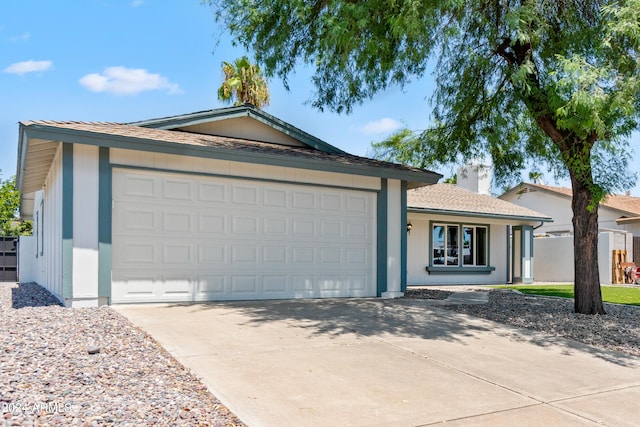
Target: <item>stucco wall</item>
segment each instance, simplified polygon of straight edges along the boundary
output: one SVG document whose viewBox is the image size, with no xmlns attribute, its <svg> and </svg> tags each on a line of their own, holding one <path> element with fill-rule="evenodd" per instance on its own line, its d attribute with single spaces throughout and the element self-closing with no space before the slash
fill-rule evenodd
<svg viewBox="0 0 640 427">
<path fill-rule="evenodd" d="M 534 280 L 540 282 L 574 282 L 573 236 L 562 236 L 560 237 L 547 237 L 534 239 L 534 247 L 535 267 Z M 626 234 L 620 234 L 612 232 L 600 232 L 598 239 L 598 261 L 600 284 L 612 284 L 612 250 L 628 250 Z"/>
<path fill-rule="evenodd" d="M 37 282 L 35 256 L 35 236 L 19 236 L 19 242 L 18 267 L 19 281 L 24 283 L 29 282 Z"/>
<path fill-rule="evenodd" d="M 98 203 L 99 189 L 98 166 L 98 147 L 75 144 L 73 152 L 73 227 L 72 274 L 73 288 L 72 297 L 75 302 L 74 306 L 82 305 L 80 301 L 87 301 L 92 307 L 98 299 Z"/>
</svg>

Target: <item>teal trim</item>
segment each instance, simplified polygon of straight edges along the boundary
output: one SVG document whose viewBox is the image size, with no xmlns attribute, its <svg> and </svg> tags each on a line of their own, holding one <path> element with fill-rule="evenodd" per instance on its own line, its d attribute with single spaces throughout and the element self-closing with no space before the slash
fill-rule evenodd
<svg viewBox="0 0 640 427">
<path fill-rule="evenodd" d="M 387 291 L 387 260 L 388 256 L 387 239 L 387 226 L 388 214 L 387 210 L 388 198 L 388 185 L 386 179 L 381 179 L 381 189 L 378 195 L 377 202 L 377 296 L 380 297 L 382 293 Z"/>
<path fill-rule="evenodd" d="M 524 216 L 504 214 L 459 211 L 455 210 L 420 208 L 408 206 L 408 211 L 413 213 L 434 214 L 468 217 L 484 218 L 491 219 L 504 219 L 525 221 L 546 222 L 553 222 L 553 219 L 549 217 L 540 217 Z"/>
<path fill-rule="evenodd" d="M 61 128 L 39 124 L 29 126 L 26 130 L 29 138 L 76 143 L 97 146 L 138 150 L 159 153 L 171 154 L 266 165 L 368 176 L 393 179 L 404 180 L 412 185 L 416 183 L 429 184 L 435 183 L 443 176 L 434 172 L 395 165 L 365 158 L 361 158 L 362 164 L 345 163 L 337 161 L 343 157 L 335 157 L 328 154 L 328 158 L 303 157 L 299 155 L 287 155 L 286 151 L 279 153 L 270 153 L 259 151 L 251 151 L 234 148 L 224 148 L 193 145 L 93 132 Z"/>
<path fill-rule="evenodd" d="M 424 269 L 431 274 L 439 275 L 446 274 L 450 275 L 479 274 L 489 274 L 494 271 L 495 271 L 495 267 L 440 267 L 428 266 Z"/>
<path fill-rule="evenodd" d="M 27 138 L 24 125 L 20 122 L 19 129 L 18 154 L 17 158 L 16 173 L 16 187 L 20 193 L 20 205 L 22 208 L 23 199 L 22 188 L 24 180 L 24 174 L 26 157 L 27 145 Z"/>
<path fill-rule="evenodd" d="M 298 128 L 263 111 L 250 104 L 243 104 L 245 105 L 198 112 L 188 114 L 129 123 L 131 125 L 151 128 L 168 130 L 232 118 L 250 117 L 311 147 L 327 153 L 332 153 L 347 154 L 338 148 L 307 133 Z"/>
<path fill-rule="evenodd" d="M 110 163 L 110 155 L 109 148 L 105 147 L 100 147 L 99 152 L 99 199 L 98 204 L 99 210 L 98 215 L 99 219 L 98 240 L 98 295 L 100 300 L 105 300 L 110 303 L 111 292 L 112 252 L 112 169 Z"/>
<path fill-rule="evenodd" d="M 401 184 L 401 291 L 406 293 L 407 281 L 407 239 L 407 208 L 406 210 L 407 202 L 407 182 L 404 180 Z"/>
<path fill-rule="evenodd" d="M 64 300 L 73 298 L 73 193 L 74 189 L 73 162 L 73 145 L 68 143 L 63 143 L 62 150 L 62 249 L 61 259 L 62 265 L 62 296 Z"/>
<path fill-rule="evenodd" d="M 513 280 L 512 275 L 513 251 L 512 253 L 512 241 L 513 237 L 512 232 L 512 226 L 507 224 L 506 229 L 506 249 L 507 247 L 506 254 L 507 258 L 506 263 L 506 283 L 512 283 Z"/>
<path fill-rule="evenodd" d="M 230 175 L 191 171 L 183 171 L 171 169 L 146 167 L 122 164 L 111 164 L 112 168 L 117 169 L 123 169 L 158 172 L 192 176 L 200 176 L 216 178 L 237 179 L 251 181 L 272 183 L 279 184 L 298 185 L 305 186 L 337 189 L 357 191 L 374 192 L 378 192 L 378 190 L 369 188 L 341 186 L 328 184 L 310 183 L 295 181 L 250 177 L 239 175 Z"/>
</svg>

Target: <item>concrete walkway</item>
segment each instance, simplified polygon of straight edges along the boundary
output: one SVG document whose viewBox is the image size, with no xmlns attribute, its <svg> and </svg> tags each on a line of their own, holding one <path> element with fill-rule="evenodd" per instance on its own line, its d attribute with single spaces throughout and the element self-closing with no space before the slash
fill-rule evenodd
<svg viewBox="0 0 640 427">
<path fill-rule="evenodd" d="M 212 393 L 250 426 L 425 426 L 444 422 L 453 426 L 590 426 L 595 425 L 636 426 L 640 419 L 640 359 L 596 348 L 439 309 L 433 301 L 419 300 L 341 299 L 158 305 L 122 305 L 114 308 L 148 332 L 181 362 L 202 378 Z"/>
</svg>

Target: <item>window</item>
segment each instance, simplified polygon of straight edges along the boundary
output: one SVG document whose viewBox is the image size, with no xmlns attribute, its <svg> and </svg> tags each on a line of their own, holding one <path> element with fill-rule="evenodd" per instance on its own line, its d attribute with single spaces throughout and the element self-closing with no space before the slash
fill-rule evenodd
<svg viewBox="0 0 640 427">
<path fill-rule="evenodd" d="M 459 240 L 458 235 L 458 226 L 450 225 L 433 225 L 433 265 L 458 265 L 459 252 L 458 245 Z"/>
<path fill-rule="evenodd" d="M 430 265 L 436 267 L 488 267 L 488 226 L 476 225 L 450 224 L 432 224 L 432 256 L 430 261 Z"/>
<path fill-rule="evenodd" d="M 45 216 L 44 209 L 44 200 L 41 200 L 40 209 L 40 225 L 38 229 L 40 246 L 39 249 L 39 255 L 43 257 L 44 251 L 44 214 Z"/>
<path fill-rule="evenodd" d="M 487 266 L 487 228 L 483 226 L 463 226 L 463 265 L 468 266 Z"/>
</svg>

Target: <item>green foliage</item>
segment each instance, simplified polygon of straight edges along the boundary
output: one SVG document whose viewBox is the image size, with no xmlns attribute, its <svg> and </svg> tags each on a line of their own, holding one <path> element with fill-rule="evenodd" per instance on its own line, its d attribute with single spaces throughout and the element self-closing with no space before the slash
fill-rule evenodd
<svg viewBox="0 0 640 427">
<path fill-rule="evenodd" d="M 640 306 L 640 288 L 613 286 L 601 286 L 603 301 L 611 303 Z M 574 298 L 574 287 L 570 284 L 564 285 L 545 285 L 523 286 L 500 286 L 500 288 L 513 289 L 526 294 L 546 296 L 551 296 L 565 298 Z"/>
<path fill-rule="evenodd" d="M 228 103 L 234 101 L 233 105 L 237 106 L 246 103 L 252 104 L 258 108 L 261 108 L 269 104 L 269 92 L 266 78 L 263 76 L 261 68 L 256 64 L 252 64 L 246 56 L 236 59 L 233 63 L 225 62 L 222 63 L 222 69 L 224 76 L 224 80 L 218 91 L 218 99 Z"/>
<path fill-rule="evenodd" d="M 18 217 L 19 212 L 20 196 L 19 192 L 16 187 L 15 176 L 7 180 L 0 181 L 0 235 L 5 236 L 14 236 L 31 234 L 32 226 L 31 221 L 23 221 Z"/>
<path fill-rule="evenodd" d="M 391 85 L 403 85 L 425 76 L 429 61 L 438 60 L 434 72 L 437 88 L 433 98 L 434 111 L 430 128 L 420 135 L 398 134 L 374 148 L 385 158 L 393 158 L 421 166 L 437 166 L 491 157 L 499 185 L 516 180 L 524 167 L 546 163 L 556 179 L 570 175 L 591 191 L 594 201 L 607 192 L 626 189 L 635 181 L 628 170 L 628 136 L 637 127 L 640 97 L 638 0 L 555 1 L 537 0 L 468 2 L 460 0 L 419 1 L 413 0 L 374 0 L 363 2 L 340 0 L 263 0 L 212 0 L 218 20 L 225 24 L 238 43 L 255 51 L 258 62 L 265 64 L 265 73 L 286 79 L 300 63 L 315 68 L 313 106 L 345 113 Z M 615 161 L 616 168 L 601 167 Z"/>
</svg>

